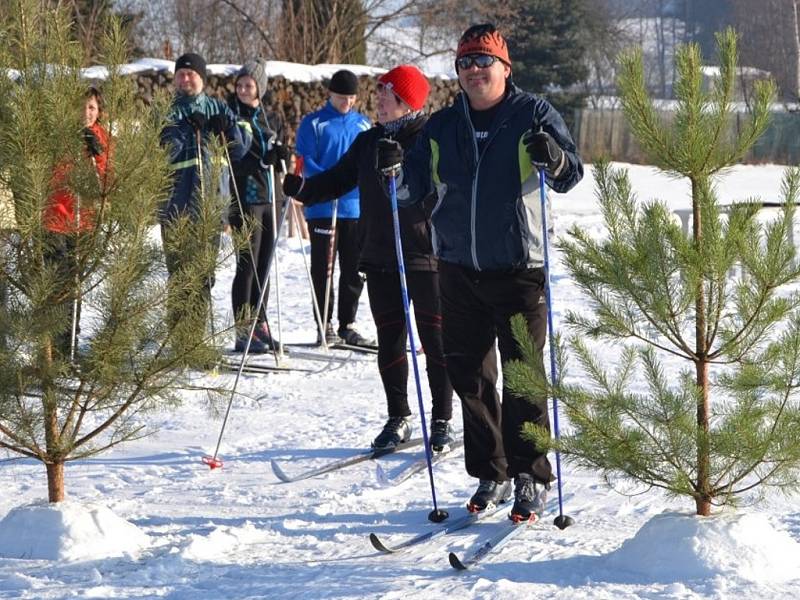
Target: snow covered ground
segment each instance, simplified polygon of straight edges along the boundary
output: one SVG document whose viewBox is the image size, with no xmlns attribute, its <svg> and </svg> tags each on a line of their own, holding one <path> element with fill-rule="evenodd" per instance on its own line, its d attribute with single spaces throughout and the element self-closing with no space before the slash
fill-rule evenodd
<svg viewBox="0 0 800 600">
<path fill-rule="evenodd" d="M 0 525 L 0 598 L 50 599 L 73 598 L 255 599 L 260 598 L 525 598 L 602 599 L 797 598 L 800 587 L 800 499 L 775 496 L 717 517 L 701 536 L 696 521 L 674 513 L 692 513 L 692 503 L 626 486 L 627 496 L 611 490 L 594 473 L 564 468 L 564 506 L 576 523 L 562 532 L 551 525 L 554 511 L 473 571 L 455 572 L 447 563 L 447 551 L 462 552 L 476 541 L 490 538 L 503 516 L 396 556 L 376 555 L 367 538 L 372 531 L 393 542 L 439 527 L 426 521 L 431 507 L 429 485 L 424 472 L 394 488 L 382 487 L 370 461 L 316 479 L 280 484 L 269 467 L 274 458 L 290 473 L 348 455 L 367 446 L 385 420 L 385 405 L 373 355 L 355 355 L 346 363 L 302 362 L 318 372 L 242 376 L 220 452 L 225 467 L 211 471 L 200 459 L 214 450 L 222 419 L 207 412 L 204 392 L 186 392 L 184 406 L 175 412 L 151 416 L 158 434 L 95 458 L 66 466 L 67 503 L 56 511 L 46 505 L 45 469 L 33 461 L 0 455 Z M 309 293 L 298 242 L 284 239 L 279 245 L 283 339 L 289 343 L 314 340 Z M 567 195 L 554 197 L 555 229 L 560 234 L 576 223 L 598 235 L 603 234 L 590 170 L 583 182 Z M 764 200 L 778 200 L 782 168 L 775 166 L 735 168 L 719 185 L 725 202 L 757 195 Z M 456 519 L 476 484 L 463 471 L 461 450 L 435 467 L 438 502 Z M 658 196 L 675 208 L 688 208 L 687 186 L 647 167 L 631 166 L 632 182 L 642 200 Z M 579 310 L 584 302 L 556 258 L 552 269 L 556 326 L 567 309 Z M 214 294 L 218 318 L 230 319 L 229 290 L 233 272 L 231 264 L 219 275 Z M 194 375 L 195 385 L 231 386 L 234 375 Z M 412 450 L 379 460 L 389 475 L 414 455 Z M 359 314 L 360 329 L 375 334 L 364 293 Z M 43 529 L 61 537 L 61 545 L 35 536 Z M 550 509 L 558 510 L 554 492 Z M 14 549 L 30 548 L 20 556 Z"/>
</svg>

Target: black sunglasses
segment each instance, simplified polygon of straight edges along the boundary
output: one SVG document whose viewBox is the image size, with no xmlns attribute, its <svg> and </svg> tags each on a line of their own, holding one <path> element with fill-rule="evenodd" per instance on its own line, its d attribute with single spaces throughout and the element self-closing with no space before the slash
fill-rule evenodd
<svg viewBox="0 0 800 600">
<path fill-rule="evenodd" d="M 459 70 L 465 70 L 474 65 L 481 69 L 488 68 L 500 59 L 495 56 L 484 54 L 470 54 L 457 58 L 456 65 Z"/>
</svg>

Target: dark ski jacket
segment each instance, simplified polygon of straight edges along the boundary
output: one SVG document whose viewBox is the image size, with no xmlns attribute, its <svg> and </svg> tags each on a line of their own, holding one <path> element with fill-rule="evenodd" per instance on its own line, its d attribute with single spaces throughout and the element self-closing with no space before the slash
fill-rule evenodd
<svg viewBox="0 0 800 600">
<path fill-rule="evenodd" d="M 362 242 L 358 269 L 365 272 L 374 271 L 398 271 L 391 204 L 385 179 L 376 171 L 375 161 L 377 140 L 386 135 L 383 126 L 377 125 L 356 137 L 349 149 L 333 167 L 315 176 L 305 180 L 298 197 L 304 204 L 311 205 L 337 197 L 357 185 L 360 199 L 359 232 Z M 398 211 L 403 249 L 404 264 L 407 270 L 428 271 L 437 271 L 437 262 L 433 254 L 430 225 L 430 213 L 435 197 L 431 194 L 424 201 Z M 421 115 L 398 132 L 395 138 L 405 149 L 410 147 L 427 120 L 426 116 Z"/>
<path fill-rule="evenodd" d="M 235 95 L 229 101 L 229 106 L 236 116 L 238 126 L 252 138 L 252 142 L 248 150 L 241 159 L 233 161 L 234 180 L 243 205 L 269 203 L 273 200 L 270 195 L 272 189 L 275 189 L 269 179 L 269 171 L 261 166 L 275 143 L 285 144 L 286 140 L 284 122 L 277 113 L 265 112 L 262 106 L 252 107 L 241 103 Z M 254 184 L 257 192 L 254 196 L 247 193 L 248 184 Z M 236 198 L 232 196 L 232 209 L 238 210 Z"/>
<path fill-rule="evenodd" d="M 583 167 L 574 143 L 560 114 L 545 100 L 523 91 L 509 81 L 507 94 L 498 109 L 482 151 L 478 150 L 466 95 L 462 91 L 452 105 L 433 114 L 404 159 L 398 201 L 405 206 L 425 200 L 435 188 L 438 192 L 438 201 L 432 212 L 433 241 L 438 259 L 477 270 L 504 270 L 541 267 L 543 263 L 542 218 L 537 171 L 531 164 L 521 137 L 527 130 L 541 128 L 552 136 L 565 153 L 565 162 L 557 180 L 546 174 L 546 185 L 560 193 L 568 192 L 583 176 Z"/>
<path fill-rule="evenodd" d="M 173 171 L 173 185 L 170 197 L 161 210 L 160 220 L 164 222 L 184 213 L 195 215 L 198 209 L 195 191 L 199 189 L 201 180 L 199 167 L 201 163 L 194 129 L 187 119 L 190 114 L 197 112 L 203 113 L 207 120 L 213 115 L 226 113 L 232 124 L 225 132 L 231 161 L 241 160 L 251 143 L 251 137 L 236 125 L 235 116 L 225 103 L 218 99 L 208 97 L 204 92 L 195 96 L 176 95 L 168 116 L 169 123 L 161 132 L 161 145 L 170 149 L 170 159 Z M 211 158 L 208 151 L 208 141 L 213 134 L 206 128 L 201 134 L 201 145 L 203 172 L 203 183 L 207 188 L 207 194 L 218 186 L 221 182 L 209 182 L 210 164 Z"/>
</svg>

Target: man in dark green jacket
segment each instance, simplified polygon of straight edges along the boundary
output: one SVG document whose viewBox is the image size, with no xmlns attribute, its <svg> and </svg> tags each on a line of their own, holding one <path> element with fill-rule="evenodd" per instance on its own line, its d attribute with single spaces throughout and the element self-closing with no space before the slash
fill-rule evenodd
<svg viewBox="0 0 800 600">
<path fill-rule="evenodd" d="M 171 193 L 159 216 L 167 269 L 171 283 L 180 269 L 182 261 L 203 251 L 205 242 L 219 247 L 219 231 L 214 232 L 211 240 L 190 239 L 179 245 L 175 236 L 177 222 L 182 216 L 194 220 L 199 215 L 202 202 L 215 195 L 220 182 L 210 181 L 211 161 L 208 145 L 212 136 L 217 136 L 228 145 L 231 161 L 241 159 L 250 146 L 251 136 L 237 125 L 235 117 L 226 103 L 205 94 L 206 66 L 205 60 L 197 54 L 187 53 L 176 59 L 174 80 L 176 91 L 168 118 L 169 123 L 161 133 L 161 144 L 169 149 L 174 176 Z M 214 283 L 214 274 L 212 270 L 204 278 L 204 293 L 206 301 L 210 303 L 210 290 Z M 182 301 L 176 299 L 170 318 L 173 322 L 183 314 Z"/>
</svg>

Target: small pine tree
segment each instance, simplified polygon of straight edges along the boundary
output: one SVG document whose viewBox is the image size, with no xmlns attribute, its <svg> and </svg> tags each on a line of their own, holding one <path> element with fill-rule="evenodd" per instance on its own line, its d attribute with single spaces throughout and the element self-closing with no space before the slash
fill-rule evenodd
<svg viewBox="0 0 800 600">
<path fill-rule="evenodd" d="M 0 243 L 0 285 L 6 292 L 0 311 L 0 448 L 41 461 L 46 465 L 49 501 L 56 502 L 64 499 L 64 466 L 67 461 L 83 458 L 147 433 L 140 413 L 176 403 L 175 389 L 183 385 L 182 367 L 215 360 L 216 354 L 205 333 L 207 310 L 203 285 L 217 258 L 215 251 L 196 251 L 197 241 L 219 230 L 219 199 L 209 198 L 192 223 L 184 224 L 173 242 L 187 249 L 187 259 L 178 279 L 167 287 L 162 251 L 157 231 L 157 211 L 169 194 L 171 175 L 166 151 L 158 145 L 163 122 L 156 115 L 167 115 L 167 97 L 157 99 L 154 110 L 147 110 L 136 100 L 133 82 L 121 76 L 117 66 L 125 62 L 124 34 L 117 23 L 110 22 L 104 38 L 104 58 L 110 73 L 103 86 L 106 128 L 112 133 L 111 156 L 106 176 L 101 178 L 87 155 L 82 136 L 82 114 L 87 86 L 80 73 L 82 50 L 70 37 L 70 18 L 64 8 L 43 12 L 37 0 L 15 0 L 0 33 L 0 145 L 1 183 L 7 189 Z M 55 234 L 45 227 L 43 216 L 53 191 L 53 175 L 69 164 L 66 186 L 80 203 L 80 214 L 93 214 L 94 228 L 80 233 Z M 65 352 L 57 341 L 71 335 L 77 299 L 82 302 L 81 334 L 77 352 Z M 68 238 L 67 252 L 54 261 L 53 247 Z M 166 314 L 180 302 L 180 319 L 169 320 Z"/>
<path fill-rule="evenodd" d="M 620 86 L 624 110 L 638 140 L 655 166 L 690 181 L 694 222 L 690 235 L 684 234 L 663 202 L 637 202 L 625 171 L 600 164 L 596 167 L 597 194 L 609 236 L 599 241 L 576 226 L 559 245 L 569 272 L 588 299 L 594 314 L 567 314 L 567 324 L 576 332 L 568 344 L 590 386 L 564 378 L 550 386 L 523 362 L 513 365 L 510 385 L 522 394 L 552 394 L 564 404 L 573 429 L 558 442 L 552 442 L 541 431 L 529 430 L 539 444 L 558 448 L 577 464 L 693 498 L 697 515 L 709 515 L 713 504 L 731 504 L 738 495 L 763 485 L 796 490 L 800 465 L 800 408 L 796 393 L 800 376 L 800 274 L 795 251 L 788 239 L 800 186 L 800 171 L 791 169 L 783 180 L 784 208 L 781 217 L 765 225 L 758 220 L 759 202 L 751 201 L 731 205 L 725 219 L 714 192 L 713 178 L 741 157 L 766 128 L 775 85 L 760 83 L 749 124 L 736 136 L 731 125 L 731 105 L 737 57 L 735 32 L 729 30 L 717 35 L 721 73 L 716 86 L 708 92 L 702 90 L 700 53 L 696 44 L 681 48 L 677 55 L 677 109 L 671 124 L 661 122 L 646 92 L 641 55 L 637 51 L 622 56 Z M 585 338 L 615 342 L 630 340 L 613 369 L 589 349 Z M 661 361 L 667 356 L 683 359 L 690 368 L 670 374 Z M 563 372 L 567 350 L 559 349 L 559 364 Z M 729 276 L 734 268 L 741 269 L 740 278 Z M 525 342 L 522 328 L 517 330 L 518 339 Z"/>
</svg>

